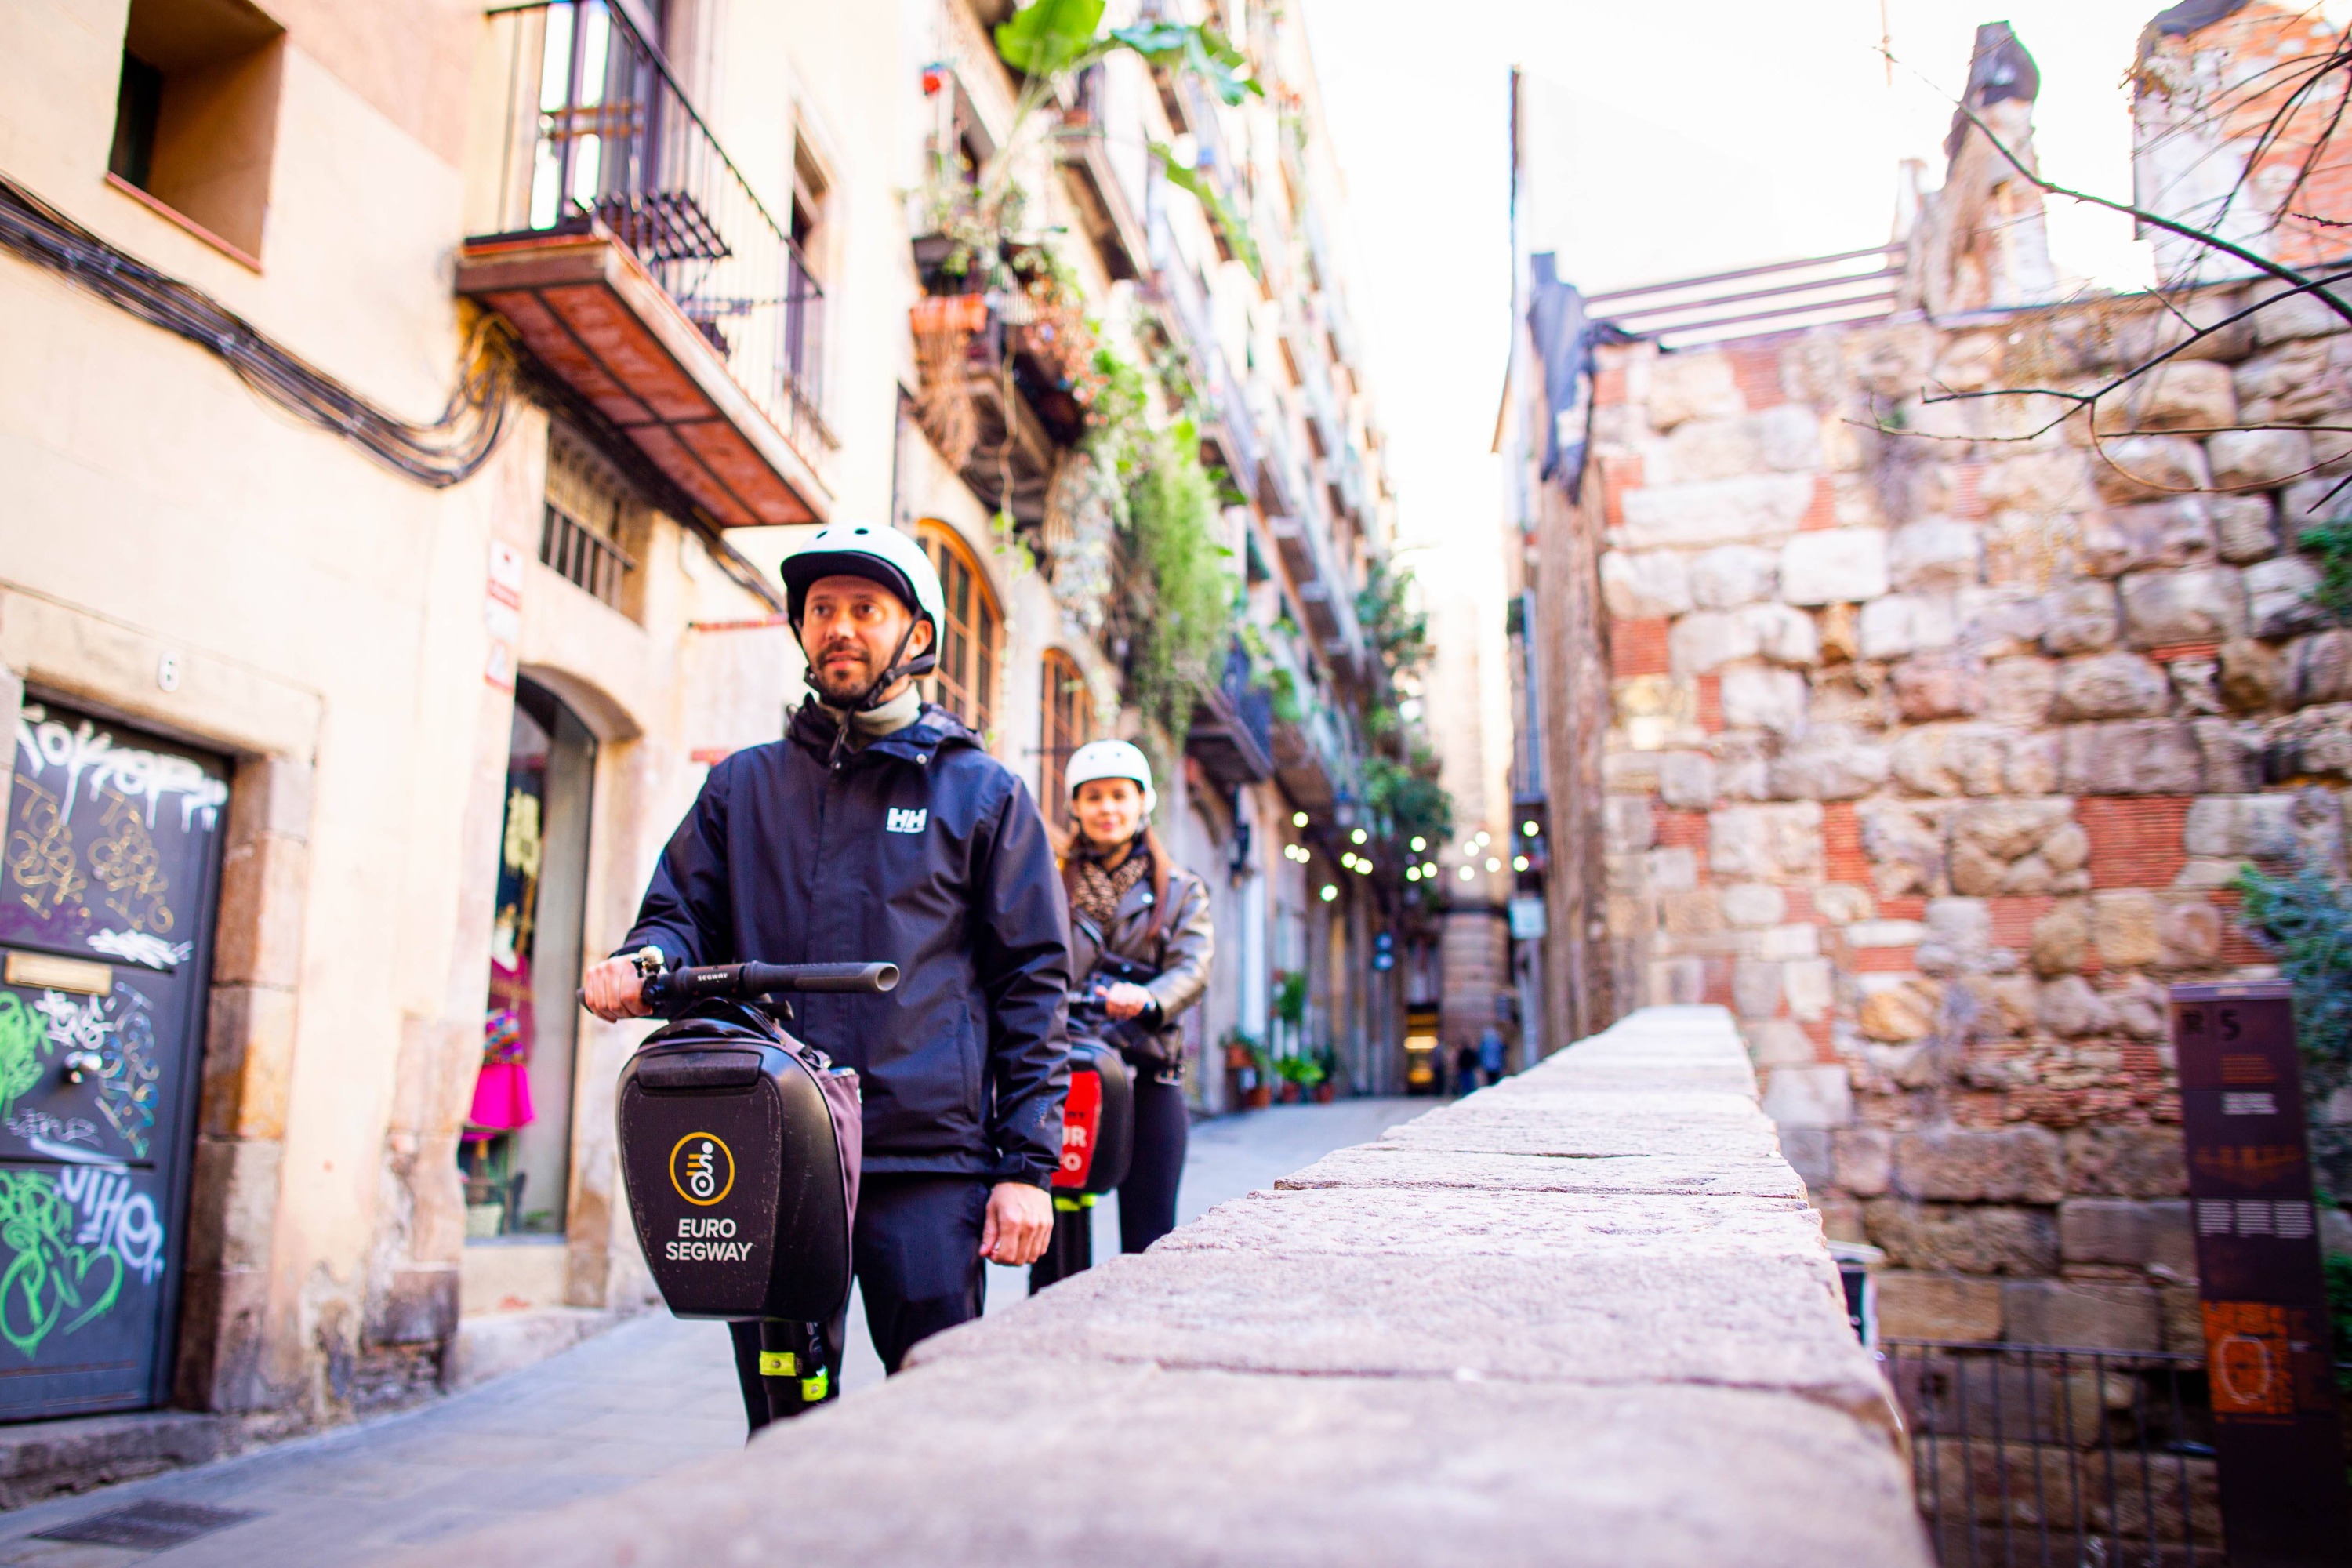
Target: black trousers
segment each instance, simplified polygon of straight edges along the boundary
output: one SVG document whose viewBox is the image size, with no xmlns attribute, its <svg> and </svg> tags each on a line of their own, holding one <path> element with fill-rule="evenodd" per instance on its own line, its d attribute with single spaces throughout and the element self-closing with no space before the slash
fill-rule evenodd
<svg viewBox="0 0 2352 1568">
<path fill-rule="evenodd" d="M 1127 1177 L 1118 1190 L 1122 1253 L 1139 1253 L 1174 1228 L 1178 1192 L 1189 1139 L 1189 1111 L 1181 1083 L 1165 1084 L 1139 1077 L 1134 1084 L 1134 1129 L 1132 1158 Z"/>
<path fill-rule="evenodd" d="M 887 1373 L 896 1373 L 910 1348 L 927 1337 L 982 1315 L 985 1271 L 978 1250 L 991 1184 L 982 1177 L 867 1175 L 861 1184 L 853 1237 L 853 1268 L 860 1287 L 872 1341 Z M 756 1432 L 770 1420 L 765 1392 L 759 1374 L 760 1331 L 757 1323 L 730 1324 L 738 1374 L 751 1429 Z M 838 1390 L 844 1350 L 845 1313 L 824 1326 L 831 1386 Z"/>
</svg>

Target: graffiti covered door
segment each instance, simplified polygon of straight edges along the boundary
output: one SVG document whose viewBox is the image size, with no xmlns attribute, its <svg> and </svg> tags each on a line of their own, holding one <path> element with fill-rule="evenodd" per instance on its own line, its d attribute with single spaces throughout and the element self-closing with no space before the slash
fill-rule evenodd
<svg viewBox="0 0 2352 1568">
<path fill-rule="evenodd" d="M 165 1397 L 199 1046 L 207 989 L 209 938 L 226 780 L 220 762 L 52 705 L 28 700 L 19 714 L 0 869 L 0 1420 L 143 1407 Z"/>
</svg>

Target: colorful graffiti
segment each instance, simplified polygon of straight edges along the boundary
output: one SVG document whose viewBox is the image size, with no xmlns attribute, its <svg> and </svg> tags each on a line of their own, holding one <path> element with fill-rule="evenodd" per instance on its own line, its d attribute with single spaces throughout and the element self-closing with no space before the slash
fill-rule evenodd
<svg viewBox="0 0 2352 1568">
<path fill-rule="evenodd" d="M 13 993 L 0 992 L 0 1118 L 6 1118 L 14 1109 L 16 1100 L 39 1083 L 44 1071 L 41 1057 L 47 1047 L 47 1026 Z"/>
<path fill-rule="evenodd" d="M 96 1109 L 123 1140 L 133 1158 L 145 1158 L 157 1116 L 160 1070 L 149 998 L 135 987 L 118 980 L 108 997 L 78 996 L 53 990 L 45 991 L 32 1005 L 47 1018 L 47 1054 L 53 1056 L 79 1051 L 97 1055 L 100 1063 L 95 1077 Z"/>
<path fill-rule="evenodd" d="M 11 1254 L 5 1271 L 0 1271 L 0 1337 L 32 1360 L 53 1332 L 67 1336 L 109 1312 L 119 1303 L 128 1268 L 124 1257 L 102 1236 L 121 1233 L 127 1226 L 120 1201 L 105 1226 L 94 1226 L 77 1214 L 75 1203 L 61 1190 L 59 1174 L 44 1172 L 0 1171 L 0 1247 Z M 139 1195 L 156 1237 L 152 1251 L 158 1260 L 162 1255 L 161 1226 L 144 1194 Z M 121 1173 L 75 1166 L 61 1174 L 86 1180 L 100 1173 L 128 1183 Z"/>
<path fill-rule="evenodd" d="M 85 718 L 76 729 L 48 716 L 44 705 L 35 703 L 23 708 L 16 731 L 17 748 L 25 756 L 28 777 L 41 778 L 53 767 L 65 773 L 61 814 L 70 818 L 81 782 L 87 778 L 92 801 L 104 790 L 144 803 L 145 826 L 152 828 L 160 803 L 166 795 L 178 795 L 183 833 L 190 830 L 199 815 L 208 828 L 215 824 L 218 809 L 227 799 L 227 782 L 206 773 L 193 758 L 120 745 Z"/>
</svg>

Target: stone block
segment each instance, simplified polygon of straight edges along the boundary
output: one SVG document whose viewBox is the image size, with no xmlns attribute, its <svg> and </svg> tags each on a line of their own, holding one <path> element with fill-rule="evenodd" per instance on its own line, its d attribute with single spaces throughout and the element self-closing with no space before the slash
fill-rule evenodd
<svg viewBox="0 0 2352 1568">
<path fill-rule="evenodd" d="M 2093 936 L 2104 967 L 2111 970 L 2141 968 L 2157 963 L 2162 954 L 2156 899 L 2152 893 L 2136 890 L 2097 892 L 2092 899 Z"/>
<path fill-rule="evenodd" d="M 2074 724 L 2061 731 L 2061 784 L 2067 792 L 2079 795 L 2195 795 L 2202 790 L 2203 761 L 2189 726 L 2167 719 Z"/>
<path fill-rule="evenodd" d="M 2240 565 L 2263 559 L 2277 552 L 2280 542 L 2273 499 L 2266 494 L 2215 498 L 2211 507 L 2217 541 L 2217 551 L 2222 560 Z"/>
<path fill-rule="evenodd" d="M 1886 542 L 1886 567 L 1895 586 L 1902 591 L 1948 591 L 1976 584 L 1981 569 L 1982 540 L 1979 528 L 1947 518 L 1928 518 L 1914 521 L 1895 530 Z"/>
<path fill-rule="evenodd" d="M 1864 1203 L 1865 1228 L 1871 1243 L 1883 1248 L 1892 1268 L 2030 1278 L 2055 1272 L 2059 1253 L 2054 1220 L 2047 1209 L 1985 1205 L 1923 1205 L 1899 1197 L 1883 1197 Z"/>
<path fill-rule="evenodd" d="M 1883 1195 L 1889 1188 L 1893 1165 L 1894 1134 L 1876 1128 L 1846 1128 L 1832 1135 L 1832 1179 L 1838 1187 L 1856 1197 L 1866 1198 Z"/>
<path fill-rule="evenodd" d="M 1787 897 L 1780 888 L 1766 883 L 1737 883 L 1719 889 L 1721 906 L 1727 923 L 1738 928 L 1757 928 L 1777 924 L 1784 918 Z"/>
<path fill-rule="evenodd" d="M 1609 851 L 1620 854 L 1647 849 L 1654 842 L 1654 818 L 1651 804 L 1646 798 L 1617 796 L 1608 798 L 1603 804 L 1604 841 Z"/>
<path fill-rule="evenodd" d="M 1888 591 L 1887 538 L 1884 531 L 1866 528 L 1846 528 L 1800 533 L 1782 546 L 1780 566 L 1780 595 L 1789 604 L 1818 605 L 1842 602 L 1857 603 L 1875 598 Z"/>
<path fill-rule="evenodd" d="M 1742 542 L 1792 534 L 1813 502 L 1814 478 L 1802 474 L 1764 474 L 1702 482 L 1644 487 L 1625 493 L 1622 501 L 1622 525 L 1614 541 L 1632 550 Z"/>
<path fill-rule="evenodd" d="M 2255 308 L 2251 317 L 2257 344 L 2265 349 L 2299 340 L 2330 337 L 2347 331 L 2346 318 L 2307 291 L 2296 291 L 2284 280 L 2264 279 L 2250 286 L 2246 303 Z"/>
<path fill-rule="evenodd" d="M 201 1131 L 215 1138 L 275 1141 L 284 1136 L 293 1061 L 297 1012 L 295 992 L 273 988 L 222 984 L 210 991 L 199 1114 Z"/>
<path fill-rule="evenodd" d="M 1784 963 L 1784 997 L 1790 1016 L 1802 1022 L 1815 1022 L 1828 1016 L 1833 1002 L 1832 970 L 1828 959 L 1802 958 Z"/>
<path fill-rule="evenodd" d="M 1916 722 L 1971 716 L 1984 707 L 1984 680 L 1975 659 L 1949 649 L 1906 658 L 1893 668 L 1891 678 L 1898 711 L 1905 720 Z"/>
<path fill-rule="evenodd" d="M 292 991 L 299 983 L 309 851 L 303 842 L 270 834 L 227 847 L 223 856 L 213 975 L 216 984 L 242 984 Z"/>
<path fill-rule="evenodd" d="M 2058 667 L 2048 659 L 2023 655 L 1991 660 L 1984 673 L 1980 710 L 1984 717 L 1997 723 L 2038 727 L 2047 721 L 2055 698 Z"/>
<path fill-rule="evenodd" d="M 2152 662 L 2133 653 L 2115 652 L 2066 660 L 2058 669 L 2052 717 L 2063 721 L 2101 720 L 2162 716 L 2168 709 L 2169 687 L 2165 672 Z"/>
<path fill-rule="evenodd" d="M 1658 356 L 1648 363 L 1644 410 L 1652 427 L 1668 433 L 1693 418 L 1727 418 L 1744 412 L 1744 405 L 1728 358 L 1718 351 Z"/>
<path fill-rule="evenodd" d="M 1659 901 L 1661 929 L 1669 936 L 1696 937 L 1711 935 L 1722 929 L 1722 921 L 1715 890 L 1710 888 L 1698 888 L 1691 890 L 1662 893 Z"/>
<path fill-rule="evenodd" d="M 2100 399 L 2094 413 L 2095 427 L 2101 436 L 2177 430 L 2212 430 L 2236 424 L 2237 407 L 2230 368 L 2223 364 L 2174 358 L 2159 364 Z"/>
<path fill-rule="evenodd" d="M 2011 1342 L 2128 1352 L 2158 1352 L 2164 1342 L 2158 1294 L 2148 1287 L 2121 1283 L 2043 1280 L 2013 1280 L 2002 1285 L 2003 1337 Z"/>
<path fill-rule="evenodd" d="M 1711 758 L 1701 752 L 1674 752 L 1659 754 L 1657 761 L 1657 787 L 1660 799 L 1671 807 L 1705 809 L 1714 804 L 1716 796 L 1716 765 Z"/>
<path fill-rule="evenodd" d="M 2330 373 L 2327 345 L 2317 342 L 2296 342 L 2252 356 L 2233 370 L 2233 382 L 2242 420 L 2256 423 L 2298 423 L 2326 413 L 2339 397 L 2337 379 Z"/>
<path fill-rule="evenodd" d="M 1859 798 L 1885 782 L 1891 766 L 1885 748 L 1861 741 L 1843 725 L 1816 726 L 1769 764 L 1767 787 L 1771 798 L 1785 800 L 1832 800 Z"/>
<path fill-rule="evenodd" d="M 2297 705 L 2352 700 L 2352 632 L 2338 627 L 2305 637 L 2290 645 L 2286 655 L 2291 671 L 2290 689 Z"/>
<path fill-rule="evenodd" d="M 2084 455 L 2073 447 L 2026 451 L 1985 465 L 1979 472 L 1979 493 L 1987 509 L 1992 512 L 2019 511 L 2042 519 L 2080 510 L 2093 493 Z"/>
<path fill-rule="evenodd" d="M 1759 646 L 1758 636 L 1750 622 L 1742 616 L 1717 612 L 1697 612 L 1684 616 L 1675 622 L 1668 639 L 1673 672 L 1682 679 L 1712 672 L 1728 664 L 1757 657 Z"/>
<path fill-rule="evenodd" d="M 2196 1278 L 2197 1268 L 2189 1204 L 2185 1200 L 2138 1201 L 2104 1198 L 2071 1198 L 2059 1206 L 2059 1226 L 2062 1257 L 2066 1263 L 2162 1268 L 2183 1280 Z"/>
<path fill-rule="evenodd" d="M 2095 470 L 2095 482 L 2103 499 L 2116 504 L 2164 500 L 2170 495 L 2210 489 L 2211 478 L 2202 444 L 2179 436 L 2130 436 L 2105 443 L 2105 462 Z"/>
<path fill-rule="evenodd" d="M 2183 657 L 2172 658 L 2164 668 L 2171 690 L 2171 699 L 2179 711 L 2190 714 L 2214 715 L 2224 711 L 2225 704 L 2219 689 L 2220 665 L 2217 657 Z"/>
<path fill-rule="evenodd" d="M 2114 647 L 2123 628 L 2121 609 L 2115 587 L 2104 580 L 2072 581 L 2052 591 L 2044 599 L 2043 645 L 2052 654 L 2062 655 L 2098 652 Z"/>
<path fill-rule="evenodd" d="M 2131 574 L 2122 581 L 2122 593 L 2126 634 L 2135 647 L 2150 647 L 2197 642 L 2218 642 L 2240 636 L 2245 625 L 2244 594 L 2238 571 L 2224 565 L 2208 568 Z"/>
<path fill-rule="evenodd" d="M 1856 1014 L 1856 1026 L 1865 1037 L 1881 1043 L 1901 1045 L 1925 1039 L 1935 1031 L 1936 1015 L 1932 999 L 1914 986 L 1897 986 L 1865 996 Z"/>
<path fill-rule="evenodd" d="M 1952 821 L 1956 840 L 1982 848 L 1999 859 L 2009 860 L 2031 852 L 2053 832 L 2071 820 L 2071 806 L 2063 800 L 2048 801 L 2000 801 L 1962 807 Z"/>
<path fill-rule="evenodd" d="M 1736 1014 L 1744 1020 L 1769 1019 L 1779 1012 L 1782 991 L 1782 974 L 1780 963 L 1742 958 L 1733 963 L 1732 1002 Z"/>
<path fill-rule="evenodd" d="M 1737 613 L 1754 637 L 1758 655 L 1772 662 L 1794 666 L 1809 666 L 1820 663 L 1820 643 L 1813 617 L 1785 605 L 1763 604 L 1748 606 Z"/>
<path fill-rule="evenodd" d="M 1792 1127 L 1780 1130 L 1781 1153 L 1811 1190 L 1825 1186 L 1829 1182 L 1831 1132 L 1826 1129 Z"/>
<path fill-rule="evenodd" d="M 1691 848 L 1684 847 L 1652 849 L 1646 855 L 1646 871 L 1648 890 L 1658 893 L 1690 891 L 1697 886 L 1696 856 Z"/>
<path fill-rule="evenodd" d="M 2001 1286 L 1998 1281 L 1889 1269 L 1876 1275 L 1879 1331 L 1887 1337 L 1953 1342 L 1996 1342 L 2001 1338 Z"/>
<path fill-rule="evenodd" d="M 2320 626 L 2324 616 L 2313 595 L 2321 580 L 2319 571 L 2308 558 L 2296 552 L 2255 563 L 2244 569 L 2243 584 L 2247 595 L 2248 630 L 2254 637 L 2281 638 Z"/>
<path fill-rule="evenodd" d="M 1599 574 L 1605 604 L 1612 616 L 1629 621 L 1684 615 L 1693 608 L 1694 599 L 1683 556 L 1671 551 L 1607 551 L 1600 556 Z"/>
<path fill-rule="evenodd" d="M 1691 559 L 1688 570 L 1688 595 L 1697 608 L 1727 610 L 1769 599 L 1774 595 L 1779 564 L 1779 552 L 1744 544 L 1729 544 L 1710 549 Z"/>
<path fill-rule="evenodd" d="M 2239 711 L 2255 711 L 2269 708 L 2292 690 L 2292 671 L 2279 651 L 2263 643 L 2241 637 L 2223 644 L 2219 652 L 2218 690 L 2226 705 Z"/>
<path fill-rule="evenodd" d="M 2114 1023 L 2113 1014 L 2106 1003 L 2079 974 L 2063 973 L 2042 986 L 2037 1002 L 2037 1021 L 2043 1030 L 2063 1038 L 2075 1038 L 2105 1033 Z"/>
<path fill-rule="evenodd" d="M 1965 588 L 1955 595 L 1956 611 L 1969 648 L 1991 660 L 2038 651 L 2046 621 L 2039 591 L 2018 583 Z"/>
<path fill-rule="evenodd" d="M 1983 1130 L 1948 1125 L 1898 1135 L 1895 1142 L 1892 1190 L 1905 1196 L 1924 1200 L 2054 1204 L 2063 1195 L 2063 1149 L 2059 1136 L 2039 1126 Z"/>
<path fill-rule="evenodd" d="M 1776 1123 L 1784 1128 L 1837 1128 L 1852 1121 L 1851 1086 L 1845 1068 L 1833 1064 L 1773 1067 L 1768 1074 L 1761 1108 Z"/>
<path fill-rule="evenodd" d="M 1717 808 L 1709 817 L 1709 868 L 1719 878 L 1759 881 L 1817 878 L 1821 871 L 1821 805 L 1812 803 Z"/>
<path fill-rule="evenodd" d="M 1941 595 L 1888 595 L 1864 605 L 1856 619 L 1856 652 L 1864 658 L 1896 658 L 1920 650 L 1949 647 L 1957 640 L 1959 629 L 1953 599 Z"/>
<path fill-rule="evenodd" d="M 1893 748 L 1892 771 L 1895 779 L 1914 793 L 1930 795 L 1989 795 L 2023 787 L 2013 775 L 2023 751 L 2037 743 L 2033 737 L 2019 736 L 1985 724 L 1933 724 L 1905 731 Z"/>
<path fill-rule="evenodd" d="M 1802 674 L 1786 668 L 1743 667 L 1729 669 L 1723 674 L 1721 690 L 1722 710 L 1727 725 L 1735 729 L 1759 728 L 1785 734 L 1802 730 L 1807 720 L 1810 689 Z"/>
<path fill-rule="evenodd" d="M 2273 487 L 2305 476 L 2314 465 L 2310 436 L 2300 430 L 2274 428 L 2221 430 L 2207 438 L 2206 447 L 2215 485 L 2227 489 L 2256 490 Z"/>
<path fill-rule="evenodd" d="M 2352 515 L 2352 490 L 2340 488 L 2343 482 L 2340 478 L 2326 477 L 2298 480 L 2282 490 L 2279 511 L 2280 529 L 2284 542 L 2290 547 L 2300 542 L 2304 531 L 2316 525 Z"/>
<path fill-rule="evenodd" d="M 2063 1135 L 2068 1191 L 2073 1194 L 2134 1198 L 2171 1198 L 2186 1192 L 2185 1153 L 2179 1127 L 2109 1125 L 2072 1129 Z"/>
<path fill-rule="evenodd" d="M 2211 563 L 2217 545 L 2208 497 L 2181 496 L 2160 501 L 2116 506 L 2105 514 L 2084 519 L 2076 530 L 2074 555 L 2079 568 L 2094 576 L 2109 577 L 2134 571 L 2173 568 Z"/>
<path fill-rule="evenodd" d="M 1856 810 L 1864 853 L 1872 863 L 1874 883 L 1882 898 L 1909 893 L 1930 894 L 1943 892 L 1946 858 L 1941 813 L 1930 808 L 1910 808 L 1873 802 Z"/>
<path fill-rule="evenodd" d="M 1790 1065 L 1805 1065 L 1816 1060 L 1811 1042 L 1801 1028 L 1786 1019 L 1764 1018 L 1743 1020 L 1742 1028 L 1753 1065 L 1760 1069 Z"/>
</svg>

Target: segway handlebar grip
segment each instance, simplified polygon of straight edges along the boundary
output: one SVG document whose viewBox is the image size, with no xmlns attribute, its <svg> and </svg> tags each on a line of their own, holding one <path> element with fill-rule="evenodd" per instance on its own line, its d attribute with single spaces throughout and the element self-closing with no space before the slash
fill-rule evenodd
<svg viewBox="0 0 2352 1568">
<path fill-rule="evenodd" d="M 898 965 L 887 963 L 848 963 L 787 965 L 747 963 L 740 966 L 742 994 L 754 995 L 781 992 L 884 994 L 894 990 L 901 977 Z"/>
</svg>

